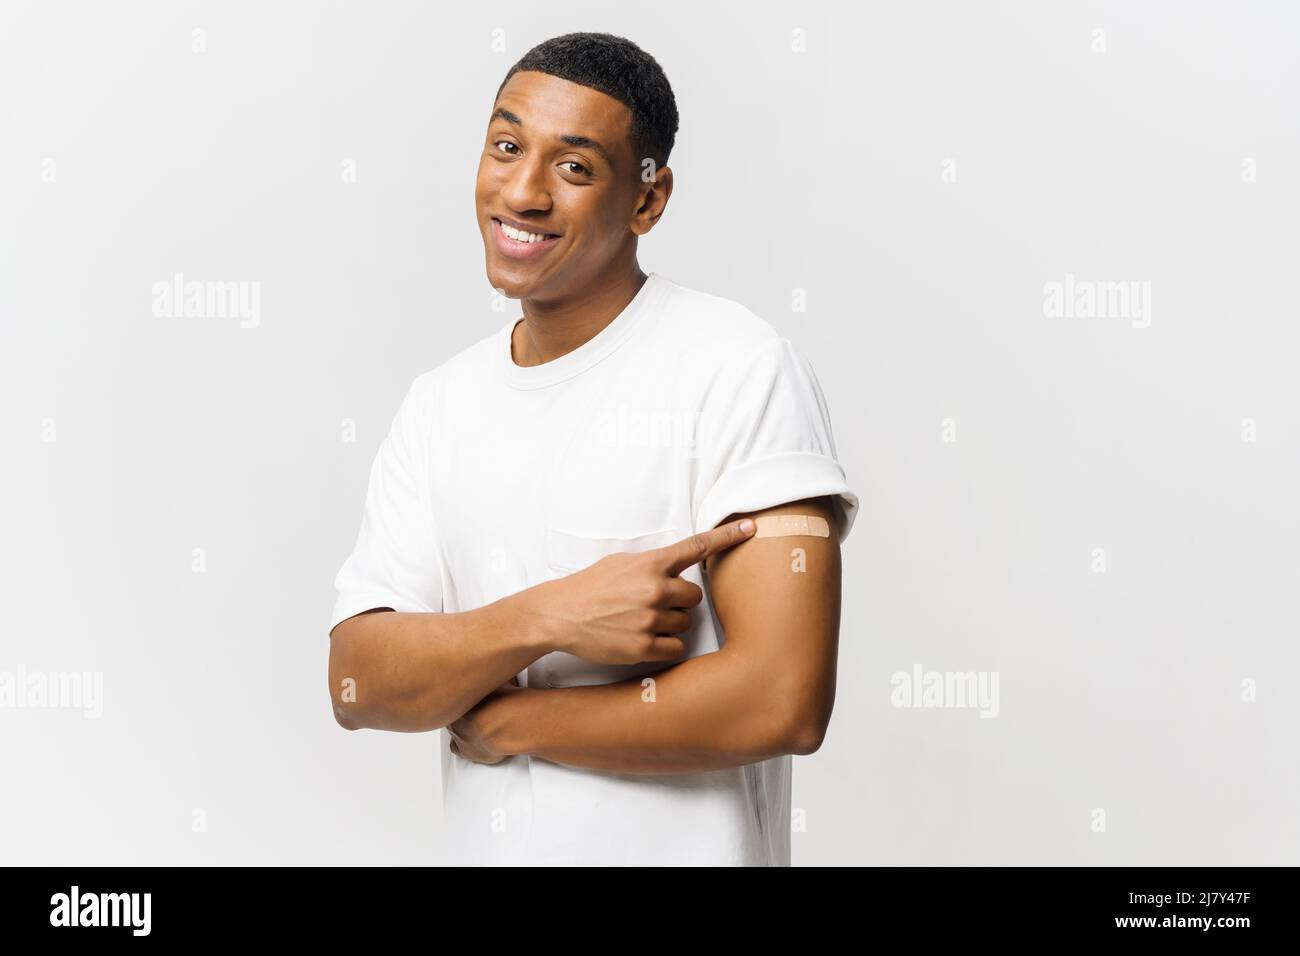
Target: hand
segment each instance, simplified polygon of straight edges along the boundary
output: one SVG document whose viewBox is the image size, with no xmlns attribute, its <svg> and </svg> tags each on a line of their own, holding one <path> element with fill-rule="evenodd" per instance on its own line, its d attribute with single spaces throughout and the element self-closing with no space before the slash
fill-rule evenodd
<svg viewBox="0 0 1300 956">
<path fill-rule="evenodd" d="M 685 652 L 683 639 L 674 636 L 690 628 L 690 610 L 704 599 L 701 587 L 677 576 L 687 568 L 751 537 L 756 527 L 750 519 L 741 519 L 651 551 L 607 555 L 586 569 L 534 587 L 534 606 L 555 636 L 555 648 L 596 663 L 623 665 L 651 661 L 672 661 Z"/>
<path fill-rule="evenodd" d="M 523 690 L 517 683 L 517 679 L 513 677 L 491 693 L 458 719 L 446 726 L 451 736 L 450 748 L 452 753 L 477 763 L 494 764 L 501 762 L 509 755 L 499 751 L 494 744 L 493 730 L 497 725 L 495 718 L 506 697 Z"/>
</svg>

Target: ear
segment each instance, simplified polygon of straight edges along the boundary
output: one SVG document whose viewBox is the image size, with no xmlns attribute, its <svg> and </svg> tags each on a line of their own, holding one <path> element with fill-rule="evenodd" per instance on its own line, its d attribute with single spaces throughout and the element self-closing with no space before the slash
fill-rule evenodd
<svg viewBox="0 0 1300 956">
<path fill-rule="evenodd" d="M 673 174 L 670 167 L 666 166 L 659 169 L 653 181 L 642 183 L 637 194 L 640 201 L 631 224 L 632 231 L 639 236 L 649 233 L 658 222 L 666 208 L 673 187 Z"/>
</svg>

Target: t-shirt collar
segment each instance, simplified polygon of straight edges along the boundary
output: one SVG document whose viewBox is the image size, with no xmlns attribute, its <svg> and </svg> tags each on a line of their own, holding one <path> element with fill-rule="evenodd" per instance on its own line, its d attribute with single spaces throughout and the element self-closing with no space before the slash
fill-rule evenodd
<svg viewBox="0 0 1300 956">
<path fill-rule="evenodd" d="M 531 389 L 554 385 L 580 374 L 612 354 L 628 338 L 637 322 L 649 309 L 653 300 L 659 296 L 664 280 L 655 272 L 650 272 L 638 292 L 615 318 L 593 337 L 582 345 L 560 357 L 539 365 L 523 367 L 516 364 L 512 356 L 512 342 L 513 330 L 522 319 L 511 319 L 499 333 L 496 349 L 500 366 L 507 383 L 516 388 Z"/>
</svg>

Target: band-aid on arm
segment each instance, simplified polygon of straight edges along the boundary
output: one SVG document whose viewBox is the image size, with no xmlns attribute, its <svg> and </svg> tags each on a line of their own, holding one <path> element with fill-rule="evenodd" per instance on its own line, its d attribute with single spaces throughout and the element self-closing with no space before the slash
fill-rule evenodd
<svg viewBox="0 0 1300 956">
<path fill-rule="evenodd" d="M 828 523 L 825 518 L 815 515 L 783 515 L 760 516 L 755 519 L 757 527 L 754 538 L 789 536 L 806 536 L 829 537 L 830 533 Z"/>
</svg>

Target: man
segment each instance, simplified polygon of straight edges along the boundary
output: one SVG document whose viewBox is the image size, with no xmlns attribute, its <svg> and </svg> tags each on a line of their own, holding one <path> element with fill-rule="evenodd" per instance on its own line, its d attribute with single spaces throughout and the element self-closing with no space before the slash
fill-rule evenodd
<svg viewBox="0 0 1300 956">
<path fill-rule="evenodd" d="M 337 577 L 328 673 L 336 718 L 343 727 L 413 732 L 441 729 L 445 860 L 471 864 L 648 864 L 789 865 L 791 756 L 817 750 L 833 705 L 840 602 L 840 551 L 859 506 L 837 462 L 825 400 L 810 365 L 771 326 L 742 306 L 640 271 L 636 243 L 660 221 L 673 187 L 667 162 L 678 125 L 674 96 L 658 63 L 627 39 L 579 32 L 534 47 L 508 74 L 493 105 L 477 179 L 476 205 L 491 286 L 522 303 L 522 317 L 414 380 L 374 461 L 358 541 Z M 774 515 L 797 515 L 768 536 Z"/>
</svg>

